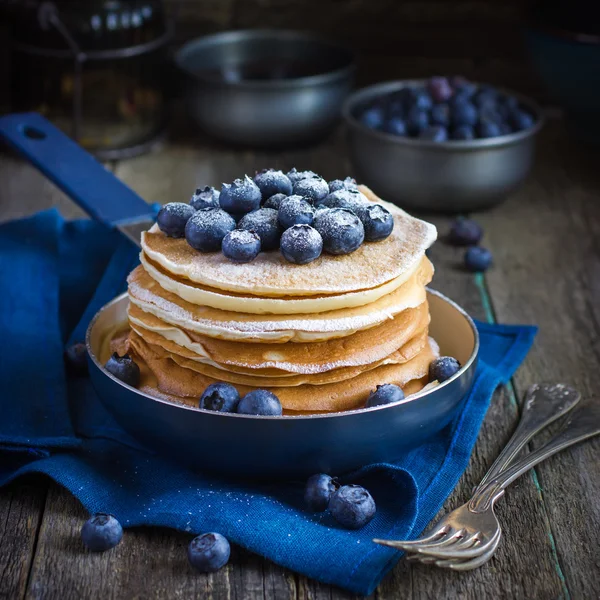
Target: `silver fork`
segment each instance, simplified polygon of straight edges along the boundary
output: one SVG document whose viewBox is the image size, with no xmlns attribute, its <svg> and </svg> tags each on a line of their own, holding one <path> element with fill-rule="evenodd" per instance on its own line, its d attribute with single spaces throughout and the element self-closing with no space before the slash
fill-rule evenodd
<svg viewBox="0 0 600 600">
<path fill-rule="evenodd" d="M 485 483 L 476 490 L 475 495 L 469 502 L 442 519 L 430 534 L 421 539 L 412 541 L 374 540 L 378 543 L 442 559 L 474 559 L 488 553 L 499 539 L 500 526 L 493 512 L 493 505 L 496 499 L 502 496 L 506 487 L 520 475 L 549 456 L 573 444 L 600 433 L 600 408 L 588 406 L 569 419 L 559 434 L 543 447 L 529 455 L 511 467 L 501 470 L 507 463 L 533 434 L 525 434 L 520 426 L 509 444 L 510 448 L 504 451 L 491 469 L 502 472 L 494 478 L 486 477 Z M 561 394 L 551 394 L 550 401 L 556 402 L 555 409 L 558 414 L 552 416 L 551 421 L 565 413 L 577 403 L 578 393 L 566 386 L 560 386 Z M 556 386 L 538 386 L 536 390 L 532 390 L 533 402 L 526 405 L 535 404 L 535 398 Z M 549 423 L 538 421 L 536 432 Z M 439 561 L 441 566 L 450 566 L 448 561 Z M 456 568 L 462 566 L 457 563 Z"/>
</svg>

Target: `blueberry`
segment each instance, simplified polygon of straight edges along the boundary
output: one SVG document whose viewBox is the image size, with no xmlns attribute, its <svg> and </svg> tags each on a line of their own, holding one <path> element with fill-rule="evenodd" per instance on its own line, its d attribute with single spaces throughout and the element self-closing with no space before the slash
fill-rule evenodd
<svg viewBox="0 0 600 600">
<path fill-rule="evenodd" d="M 84 343 L 79 342 L 71 345 L 66 348 L 64 355 L 65 362 L 68 372 L 73 375 L 84 375 L 88 372 L 87 353 L 87 349 Z"/>
<path fill-rule="evenodd" d="M 278 220 L 279 224 L 284 230 L 296 224 L 306 224 L 311 225 L 314 219 L 315 210 L 312 204 L 301 196 L 294 195 L 287 198 L 281 202 L 278 213 Z"/>
<path fill-rule="evenodd" d="M 219 207 L 219 200 L 220 192 L 213 187 L 207 186 L 203 188 L 197 188 L 189 203 L 196 211 L 203 208 Z"/>
<path fill-rule="evenodd" d="M 123 535 L 123 530 L 121 525 L 117 519 L 112 515 L 103 513 L 97 513 L 85 522 L 81 530 L 81 538 L 84 545 L 92 552 L 103 552 L 117 546 L 121 540 Z"/>
<path fill-rule="evenodd" d="M 358 190 L 358 186 L 356 180 L 350 177 L 346 177 L 343 181 L 341 180 L 333 180 L 328 183 L 330 193 L 340 190 L 344 189 L 349 190 Z"/>
<path fill-rule="evenodd" d="M 450 82 L 454 90 L 455 96 L 460 95 L 466 98 L 470 98 L 475 94 L 477 90 L 477 86 L 473 83 L 469 81 L 465 78 L 460 76 L 455 76 L 450 79 Z"/>
<path fill-rule="evenodd" d="M 435 102 L 446 102 L 453 94 L 453 90 L 447 78 L 436 76 L 430 78 L 427 85 L 429 93 Z"/>
<path fill-rule="evenodd" d="M 437 381 L 441 383 L 452 377 L 460 368 L 460 363 L 453 357 L 444 356 L 436 359 L 431 362 L 429 368 L 429 382 Z"/>
<path fill-rule="evenodd" d="M 358 249 L 364 240 L 364 228 L 361 221 L 351 210 L 343 208 L 335 208 L 321 211 L 316 214 L 314 224 L 315 229 L 320 233 L 323 240 L 323 248 L 326 252 L 336 255 L 348 254 Z"/>
<path fill-rule="evenodd" d="M 476 222 L 469 219 L 457 219 L 452 224 L 446 240 L 449 244 L 456 246 L 472 246 L 478 244 L 483 235 L 483 228 Z"/>
<path fill-rule="evenodd" d="M 510 123 L 515 130 L 519 131 L 530 128 L 534 125 L 535 121 L 532 115 L 522 110 L 517 110 L 512 112 L 510 116 Z"/>
<path fill-rule="evenodd" d="M 276 395 L 264 389 L 255 389 L 244 396 L 238 404 L 237 412 L 241 414 L 265 416 L 278 416 L 282 415 L 282 407 L 280 402 Z"/>
<path fill-rule="evenodd" d="M 222 209 L 216 208 L 199 209 L 188 222 L 185 229 L 185 234 L 186 240 L 191 247 L 201 252 L 212 252 L 221 250 L 222 241 L 226 234 L 234 229 L 236 224 L 234 218 Z"/>
<path fill-rule="evenodd" d="M 492 255 L 490 251 L 485 248 L 477 246 L 473 246 L 468 248 L 464 257 L 464 263 L 467 270 L 474 272 L 484 272 L 492 265 Z"/>
<path fill-rule="evenodd" d="M 265 208 L 270 208 L 278 210 L 281 203 L 284 199 L 288 197 L 286 194 L 280 193 L 279 194 L 275 194 L 266 200 L 263 206 Z"/>
<path fill-rule="evenodd" d="M 394 220 L 392 214 L 385 208 L 378 204 L 368 204 L 358 209 L 356 213 L 360 219 L 363 225 L 365 234 L 365 241 L 370 242 L 380 241 L 387 238 L 391 233 L 394 227 Z"/>
<path fill-rule="evenodd" d="M 236 412 L 237 406 L 240 400 L 239 394 L 237 390 L 233 385 L 227 383 L 217 382 L 209 385 L 200 397 L 199 408 L 219 412 Z"/>
<path fill-rule="evenodd" d="M 406 123 L 408 132 L 412 136 L 417 136 L 419 133 L 427 128 L 429 124 L 429 117 L 426 111 L 414 106 L 409 110 Z"/>
<path fill-rule="evenodd" d="M 323 247 L 323 241 L 319 232 L 309 225 L 303 224 L 298 224 L 291 227 L 282 233 L 280 249 L 282 254 L 287 261 L 296 264 L 306 264 L 315 260 L 321 255 Z"/>
<path fill-rule="evenodd" d="M 480 108 L 487 105 L 495 105 L 499 99 L 498 92 L 491 86 L 481 85 L 473 98 L 473 101 L 476 106 Z"/>
<path fill-rule="evenodd" d="M 104 366 L 106 370 L 118 379 L 130 386 L 136 388 L 139 386 L 140 380 L 140 370 L 138 366 L 128 354 L 120 357 L 115 351 Z"/>
<path fill-rule="evenodd" d="M 157 224 L 161 231 L 167 236 L 175 238 L 181 238 L 185 236 L 185 229 L 187 221 L 194 215 L 195 209 L 188 204 L 175 202 L 163 205 L 157 216 Z"/>
<path fill-rule="evenodd" d="M 257 173 L 254 178 L 254 181 L 260 190 L 263 198 L 266 199 L 276 194 L 281 193 L 289 196 L 292 192 L 292 183 L 288 177 L 280 170 L 266 169 Z"/>
<path fill-rule="evenodd" d="M 317 174 L 312 171 L 297 171 L 294 167 L 287 174 L 287 176 L 293 184 L 302 179 L 309 177 L 315 176 Z"/>
<path fill-rule="evenodd" d="M 456 140 L 471 140 L 475 138 L 475 133 L 472 126 L 468 125 L 460 125 L 451 130 L 451 139 Z"/>
<path fill-rule="evenodd" d="M 293 194 L 308 198 L 314 202 L 318 202 L 325 198 L 329 193 L 329 187 L 326 181 L 318 175 L 314 175 L 297 181 L 293 185 Z"/>
<path fill-rule="evenodd" d="M 369 395 L 366 404 L 366 408 L 398 402 L 404 399 L 404 393 L 402 389 L 396 385 L 392 384 L 385 384 L 381 385 L 377 385 L 376 390 Z"/>
<path fill-rule="evenodd" d="M 495 106 L 490 105 L 486 105 L 481 108 L 479 114 L 479 118 L 480 122 L 484 122 L 494 123 L 500 125 L 503 120 L 503 116 Z"/>
<path fill-rule="evenodd" d="M 367 127 L 371 129 L 380 129 L 384 122 L 384 111 L 379 107 L 374 106 L 364 111 L 360 116 L 360 121 Z"/>
<path fill-rule="evenodd" d="M 452 124 L 456 127 L 463 125 L 467 125 L 474 126 L 478 120 L 478 110 L 471 102 L 467 101 L 453 105 L 451 112 L 451 118 Z"/>
<path fill-rule="evenodd" d="M 187 552 L 189 562 L 191 566 L 201 573 L 211 573 L 217 571 L 227 564 L 230 556 L 230 545 L 227 539 L 219 533 L 206 533 L 196 537 L 190 542 Z"/>
<path fill-rule="evenodd" d="M 398 136 L 402 137 L 407 135 L 407 129 L 406 122 L 402 118 L 398 116 L 394 116 L 386 121 L 382 129 L 387 133 Z"/>
<path fill-rule="evenodd" d="M 315 474 L 308 478 L 305 489 L 304 498 L 305 503 L 308 509 L 313 512 L 322 512 L 327 509 L 331 496 L 339 487 L 336 481 L 330 476 L 326 474 Z"/>
<path fill-rule="evenodd" d="M 222 251 L 225 257 L 236 263 L 246 263 L 250 262 L 256 258 L 260 252 L 261 246 L 260 238 L 254 231 L 240 230 L 236 229 L 227 233 L 222 242 Z"/>
<path fill-rule="evenodd" d="M 237 228 L 242 230 L 252 231 L 259 236 L 261 243 L 261 247 L 263 251 L 273 250 L 279 247 L 279 242 L 281 235 L 281 229 L 278 223 L 278 211 L 271 208 L 262 208 L 244 216 L 238 223 Z"/>
<path fill-rule="evenodd" d="M 412 105 L 423 111 L 428 111 L 432 108 L 433 104 L 433 100 L 430 94 L 424 89 L 418 88 L 414 90 Z"/>
<path fill-rule="evenodd" d="M 372 520 L 376 512 L 376 506 L 374 500 L 367 490 L 360 486 L 356 485 L 346 485 L 339 488 L 331 497 L 329 504 L 329 510 L 334 519 L 341 525 L 349 529 L 360 529 Z"/>
<path fill-rule="evenodd" d="M 237 179 L 231 184 L 223 184 L 219 198 L 219 202 L 222 209 L 228 212 L 235 213 L 246 213 L 259 208 L 262 197 L 261 191 L 254 181 L 246 175 L 243 179 Z"/>
<path fill-rule="evenodd" d="M 433 125 L 440 125 L 446 127 L 450 124 L 450 106 L 447 104 L 437 104 L 432 107 L 430 114 L 430 120 Z"/>
<path fill-rule="evenodd" d="M 502 105 L 506 107 L 509 111 L 514 111 L 519 109 L 519 102 L 517 98 L 513 96 L 510 96 L 506 95 L 501 98 Z"/>
<path fill-rule="evenodd" d="M 440 125 L 435 125 L 427 128 L 419 133 L 418 138 L 424 140 L 436 142 L 442 142 L 447 141 L 448 137 L 448 133 L 446 128 Z"/>
<path fill-rule="evenodd" d="M 348 208 L 358 214 L 358 209 L 363 206 L 368 204 L 368 200 L 362 193 L 357 190 L 338 190 L 329 194 L 319 205 L 331 208 Z"/>
<path fill-rule="evenodd" d="M 478 136 L 481 138 L 490 138 L 497 137 L 503 134 L 499 124 L 497 123 L 487 121 L 483 121 L 478 124 L 477 129 Z"/>
<path fill-rule="evenodd" d="M 513 129 L 509 123 L 504 122 L 500 124 L 500 130 L 502 135 L 507 135 L 513 133 Z"/>
</svg>

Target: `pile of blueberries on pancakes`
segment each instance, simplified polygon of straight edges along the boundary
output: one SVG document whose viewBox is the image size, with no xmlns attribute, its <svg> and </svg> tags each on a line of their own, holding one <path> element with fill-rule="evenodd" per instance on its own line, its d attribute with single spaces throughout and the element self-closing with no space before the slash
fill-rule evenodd
<svg viewBox="0 0 600 600">
<path fill-rule="evenodd" d="M 266 169 L 257 173 L 253 180 L 248 176 L 223 185 L 220 191 L 212 187 L 197 189 L 189 204 L 175 202 L 164 205 L 158 214 L 157 225 L 169 237 L 184 238 L 190 246 L 200 252 L 222 251 L 229 260 L 238 263 L 251 262 L 260 252 L 279 249 L 286 260 L 295 264 L 306 264 L 315 260 L 324 252 L 334 255 L 348 254 L 359 248 L 363 242 L 377 242 L 389 237 L 394 227 L 393 216 L 384 206 L 372 203 L 359 191 L 356 181 L 350 178 L 328 182 L 315 172 L 291 170 L 286 175 L 280 170 Z"/>
</svg>

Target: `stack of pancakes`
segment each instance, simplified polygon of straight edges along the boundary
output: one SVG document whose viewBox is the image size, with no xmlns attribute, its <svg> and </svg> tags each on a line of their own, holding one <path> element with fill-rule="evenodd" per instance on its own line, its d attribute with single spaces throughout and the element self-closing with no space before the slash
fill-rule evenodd
<svg viewBox="0 0 600 600">
<path fill-rule="evenodd" d="M 435 226 L 409 216 L 395 206 L 378 200 L 366 187 L 359 188 L 372 201 L 382 204 L 394 215 L 394 232 L 384 241 L 363 244 L 356 252 L 341 256 L 323 255 L 312 263 L 297 266 L 286 261 L 279 251 L 263 252 L 249 264 L 232 263 L 220 253 L 198 253 L 185 240 L 166 237 L 156 225 L 142 236 L 141 264 L 129 275 L 129 333 L 114 342 L 114 348 L 133 352 L 142 370 L 141 389 L 160 397 L 197 406 L 199 398 L 209 384 L 220 381 L 233 384 L 242 395 L 256 388 L 268 389 L 278 396 L 286 415 L 343 411 L 363 407 L 370 392 L 380 383 L 393 383 L 402 387 L 407 396 L 426 386 L 429 363 L 439 354 L 435 342 L 428 337 L 429 314 L 425 288 L 434 271 L 424 252 L 436 238 Z"/>
</svg>

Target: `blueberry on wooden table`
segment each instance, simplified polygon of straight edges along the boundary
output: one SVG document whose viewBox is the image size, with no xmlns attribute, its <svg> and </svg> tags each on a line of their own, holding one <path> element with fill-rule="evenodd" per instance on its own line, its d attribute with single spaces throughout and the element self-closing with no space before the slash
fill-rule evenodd
<svg viewBox="0 0 600 600">
<path fill-rule="evenodd" d="M 457 219 L 452 224 L 449 232 L 446 238 L 447 243 L 457 246 L 472 246 L 478 244 L 483 235 L 483 229 L 478 223 L 470 219 Z"/>
<path fill-rule="evenodd" d="M 230 545 L 227 539 L 222 535 L 218 533 L 211 532 L 200 535 L 196 537 L 190 542 L 187 552 L 189 562 L 191 566 L 201 573 L 211 573 L 217 571 L 227 564 L 230 556 Z"/>
<path fill-rule="evenodd" d="M 83 543 L 90 551 L 97 552 L 103 552 L 112 548 L 119 544 L 123 535 L 123 530 L 121 525 L 117 519 L 112 515 L 103 513 L 97 513 L 85 522 L 81 530 L 81 538 Z"/>
<path fill-rule="evenodd" d="M 485 248 L 477 246 L 474 246 L 467 249 L 464 258 L 464 264 L 466 269 L 472 272 L 484 272 L 491 266 L 493 261 L 491 252 Z"/>
</svg>

